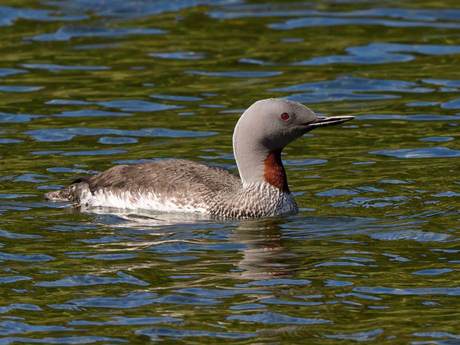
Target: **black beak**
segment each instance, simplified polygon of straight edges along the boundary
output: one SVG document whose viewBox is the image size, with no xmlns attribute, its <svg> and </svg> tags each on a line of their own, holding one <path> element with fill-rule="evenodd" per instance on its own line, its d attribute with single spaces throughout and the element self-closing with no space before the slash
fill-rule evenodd
<svg viewBox="0 0 460 345">
<path fill-rule="evenodd" d="M 319 116 L 316 120 L 311 123 L 308 124 L 308 127 L 312 129 L 320 127 L 330 126 L 333 125 L 340 124 L 353 119 L 356 117 L 352 116 L 337 116 L 331 117 L 323 116 Z"/>
</svg>

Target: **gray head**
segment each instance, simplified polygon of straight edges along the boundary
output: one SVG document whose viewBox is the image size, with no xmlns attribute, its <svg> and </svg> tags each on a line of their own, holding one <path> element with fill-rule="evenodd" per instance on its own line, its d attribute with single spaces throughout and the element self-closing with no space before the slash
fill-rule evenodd
<svg viewBox="0 0 460 345">
<path fill-rule="evenodd" d="M 240 118 L 234 130 L 233 143 L 234 154 L 239 168 L 240 174 L 244 184 L 255 182 L 268 181 L 264 176 L 267 172 L 267 158 L 270 154 L 279 155 L 282 149 L 290 143 L 311 130 L 321 126 L 327 126 L 341 123 L 353 119 L 353 116 L 326 117 L 317 115 L 307 107 L 297 102 L 276 98 L 258 101 L 248 108 Z M 282 169 L 280 157 L 276 157 L 280 163 Z"/>
</svg>

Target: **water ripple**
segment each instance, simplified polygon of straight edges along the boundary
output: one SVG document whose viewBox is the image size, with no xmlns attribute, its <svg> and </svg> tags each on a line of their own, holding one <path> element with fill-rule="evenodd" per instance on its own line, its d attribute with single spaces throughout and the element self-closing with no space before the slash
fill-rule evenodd
<svg viewBox="0 0 460 345">
<path fill-rule="evenodd" d="M 426 55 L 443 55 L 456 54 L 460 53 L 460 46 L 452 45 L 403 44 L 380 42 L 381 43 L 371 43 L 365 46 L 352 46 L 345 49 L 348 55 L 334 55 L 322 57 L 315 57 L 310 59 L 292 63 L 286 63 L 286 65 L 309 66 L 319 66 L 333 64 L 376 64 L 406 62 L 414 60 L 416 56 L 409 54 L 403 54 L 409 52 Z M 267 64 L 260 60 L 248 60 L 240 60 L 240 62 L 263 64 Z"/>
<path fill-rule="evenodd" d="M 138 140 L 136 138 L 122 137 L 102 137 L 97 141 L 102 144 L 113 145 L 120 145 L 129 144 L 138 143 Z"/>
<path fill-rule="evenodd" d="M 185 101 L 183 102 L 192 101 L 199 101 L 203 100 L 203 98 L 197 97 L 187 96 L 167 95 L 149 95 L 150 98 L 163 99 L 163 100 L 176 101 Z"/>
<path fill-rule="evenodd" d="M 14 232 L 11 232 L 0 229 L 0 237 L 3 237 L 13 239 L 36 239 L 43 238 L 42 236 L 38 235 L 33 235 L 23 234 Z M 0 258 L 1 260 L 1 256 Z"/>
<path fill-rule="evenodd" d="M 309 3 L 296 3 L 297 8 L 295 10 L 275 9 L 276 7 L 283 8 L 285 4 L 269 3 L 271 4 L 248 4 L 237 6 L 229 6 L 227 11 L 223 12 L 215 11 L 211 11 L 207 13 L 211 18 L 222 19 L 234 19 L 248 17 L 298 17 L 303 16 L 320 17 L 367 17 L 385 17 L 409 20 L 425 21 L 430 24 L 430 22 L 435 22 L 439 20 L 447 20 L 458 21 L 460 17 L 460 11 L 456 9 L 443 10 L 429 9 L 386 8 L 372 8 L 360 10 L 346 11 L 320 11 L 301 8 Z M 308 18 L 300 18 L 299 20 L 308 20 Z"/>
<path fill-rule="evenodd" d="M 116 274 L 122 278 L 101 277 L 92 275 L 76 276 L 72 276 L 68 277 L 55 281 L 44 281 L 33 284 L 36 286 L 47 287 L 67 287 L 86 286 L 91 285 L 114 284 L 129 284 L 141 286 L 145 286 L 149 285 L 149 284 L 134 277 L 130 275 L 124 273 L 120 271 Z"/>
<path fill-rule="evenodd" d="M 426 141 L 441 142 L 445 142 L 452 141 L 455 139 L 451 137 L 438 136 L 440 137 L 433 137 L 419 138 L 420 141 Z"/>
<path fill-rule="evenodd" d="M 29 131 L 22 133 L 32 136 L 36 141 L 49 142 L 57 142 L 70 140 L 76 136 L 81 135 L 88 135 L 92 136 L 103 135 L 116 135 L 130 137 L 202 137 L 216 135 L 216 132 L 200 132 L 176 130 L 161 128 L 145 128 L 138 130 L 125 130 L 89 128 L 68 128 L 56 129 L 53 128 L 49 129 L 42 129 Z"/>
<path fill-rule="evenodd" d="M 232 298 L 237 295 L 258 294 L 268 294 L 271 292 L 259 290 L 243 290 L 239 289 L 229 290 L 228 289 L 224 290 L 215 289 L 193 288 L 183 288 L 185 289 L 175 290 L 175 292 L 180 293 L 194 294 L 194 295 L 207 298 Z M 240 285 L 235 285 L 240 287 Z"/>
<path fill-rule="evenodd" d="M 287 160 L 283 160 L 283 164 L 286 166 L 302 166 L 315 165 L 324 164 L 328 162 L 328 160 L 322 159 L 289 159 Z M 234 159 L 233 155 L 230 156 L 232 157 L 228 157 L 228 159 Z M 218 157 L 221 158 L 223 157 Z"/>
<path fill-rule="evenodd" d="M 413 181 L 405 181 L 397 180 L 391 179 L 393 180 L 382 180 L 378 181 L 378 183 L 391 184 L 412 184 L 415 182 Z"/>
<path fill-rule="evenodd" d="M 327 93 L 337 93 L 344 92 L 348 93 L 357 92 L 380 92 L 384 91 L 399 92 L 422 93 L 433 92 L 435 89 L 418 87 L 417 83 L 398 80 L 361 78 L 344 76 L 328 81 L 298 84 L 285 87 L 272 89 L 268 91 L 292 92 L 307 91 L 311 91 Z"/>
<path fill-rule="evenodd" d="M 269 28 L 283 30 L 289 30 L 308 27 L 316 27 L 350 25 L 380 25 L 390 27 L 402 28 L 421 27 L 426 27 L 450 29 L 460 29 L 460 23 L 436 22 L 405 21 L 400 21 L 384 19 L 360 18 L 342 18 L 320 17 L 313 17 L 290 19 L 283 23 L 276 23 L 267 25 Z"/>
<path fill-rule="evenodd" d="M 166 31 L 158 29 L 142 28 L 132 28 L 110 27 L 100 27 L 78 26 L 68 26 L 59 28 L 54 34 L 40 34 L 28 38 L 37 41 L 67 41 L 73 38 L 88 37 L 111 38 L 122 38 L 129 35 L 151 35 L 166 34 Z"/>
<path fill-rule="evenodd" d="M 460 109 L 460 99 L 456 99 L 442 104 L 441 107 L 441 108 L 446 109 Z"/>
<path fill-rule="evenodd" d="M 365 287 L 363 286 L 354 288 L 353 291 L 371 294 L 388 295 L 404 295 L 402 296 L 411 295 L 435 295 L 456 296 L 460 296 L 460 287 L 445 287 L 423 288 L 402 288 L 380 287 Z"/>
<path fill-rule="evenodd" d="M 434 79 L 422 79 L 422 82 L 432 84 L 450 87 L 455 88 L 460 87 L 460 80 L 452 80 Z"/>
<path fill-rule="evenodd" d="M 125 150 L 93 150 L 91 151 L 75 151 L 60 153 L 60 155 L 65 156 L 90 156 L 109 155 L 114 155 L 128 152 Z"/>
<path fill-rule="evenodd" d="M 447 192 L 437 193 L 438 194 L 433 194 L 434 197 L 456 197 L 460 196 L 460 194 L 456 192 L 448 191 Z"/>
<path fill-rule="evenodd" d="M 259 78 L 277 76 L 282 74 L 284 72 L 278 71 L 244 71 L 222 72 L 208 72 L 202 71 L 188 70 L 183 72 L 187 74 L 192 74 L 204 76 L 215 77 L 223 77 L 246 78 Z"/>
<path fill-rule="evenodd" d="M 452 235 L 431 232 L 423 231 L 405 230 L 400 231 L 391 231 L 387 233 L 379 233 L 371 234 L 372 238 L 380 240 L 390 241 L 413 240 L 419 242 L 442 242 L 452 237 Z"/>
<path fill-rule="evenodd" d="M 48 22 L 59 21 L 76 21 L 88 19 L 90 17 L 87 15 L 81 15 L 57 16 L 55 12 L 50 10 L 26 8 L 17 8 L 9 6 L 0 6 L 0 26 L 12 26 L 18 19 L 22 19 L 44 21 Z"/>
<path fill-rule="evenodd" d="M 25 141 L 22 140 L 13 139 L 5 138 L 0 138 L 0 144 L 15 144 L 20 143 Z"/>
<path fill-rule="evenodd" d="M 165 59 L 170 59 L 189 60 L 199 60 L 207 58 L 205 53 L 195 52 L 168 52 L 166 53 L 152 53 L 148 54 L 148 56 L 153 57 Z"/>
<path fill-rule="evenodd" d="M 67 306 L 72 305 L 76 307 L 101 308 L 107 308 L 132 309 L 148 305 L 155 303 L 156 293 L 142 292 L 135 292 L 131 293 L 123 294 L 119 297 L 91 297 L 67 301 Z M 52 305 L 50 306 L 59 309 L 63 307 L 62 305 Z"/>
<path fill-rule="evenodd" d="M 85 70 L 107 70 L 111 68 L 107 66 L 94 66 L 70 65 L 66 66 L 62 65 L 50 64 L 28 63 L 24 63 L 26 64 L 21 64 L 22 67 L 30 69 L 38 69 L 47 70 L 51 72 L 58 72 L 62 70 L 80 70 L 78 71 Z"/>
<path fill-rule="evenodd" d="M 161 323 L 168 323 L 181 322 L 185 320 L 180 318 L 164 317 L 131 317 L 133 318 L 125 317 L 114 317 L 112 321 L 107 321 L 101 322 L 81 320 L 82 321 L 72 321 L 67 324 L 70 325 L 95 325 L 99 326 L 114 325 L 145 325 Z"/>
<path fill-rule="evenodd" d="M 375 154 L 382 155 L 399 158 L 431 158 L 454 157 L 460 157 L 460 151 L 443 147 L 432 147 L 428 148 L 418 148 L 396 149 L 392 149 L 369 152 L 371 154 Z"/>
<path fill-rule="evenodd" d="M 123 111 L 137 111 L 141 112 L 165 110 L 180 109 L 184 107 L 182 106 L 168 105 L 164 104 L 151 102 L 140 100 L 117 100 L 115 101 L 110 101 L 93 103 L 106 107 L 111 108 L 119 108 Z"/>
<path fill-rule="evenodd" d="M 37 118 L 44 117 L 44 115 L 21 114 L 15 114 L 0 112 L 0 123 L 14 123 L 27 122 L 32 120 L 33 119 Z"/>
<path fill-rule="evenodd" d="M 46 102 L 46 104 L 59 105 L 98 105 L 103 106 L 109 108 L 119 108 L 123 111 L 136 111 L 140 112 L 157 111 L 177 109 L 183 108 L 185 106 L 167 105 L 165 104 L 133 99 L 129 100 L 118 100 L 99 102 L 93 102 L 74 100 L 64 100 L 57 99 L 50 101 Z"/>
<path fill-rule="evenodd" d="M 33 278 L 22 276 L 3 276 L 5 277 L 0 277 L 0 284 L 6 284 L 13 283 L 21 281 L 25 281 L 32 280 Z M 20 309 L 18 308 L 0 307 L 0 313 L 4 313 L 12 309 Z"/>
<path fill-rule="evenodd" d="M 293 301 L 289 301 L 278 299 L 262 299 L 264 300 L 260 300 L 260 303 L 268 304 L 283 305 L 302 306 L 315 306 L 323 304 L 324 303 L 318 302 L 311 302 Z M 259 308 L 262 307 L 267 307 L 260 304 Z"/>
<path fill-rule="evenodd" d="M 351 334 L 343 334 L 331 335 L 325 334 L 324 337 L 330 339 L 352 340 L 357 341 L 366 341 L 375 340 L 378 335 L 383 333 L 385 331 L 381 328 L 365 332 L 359 332 Z"/>
<path fill-rule="evenodd" d="M 255 333 L 246 333 L 226 332 L 204 331 L 184 329 L 177 329 L 163 328 L 153 327 L 151 328 L 143 329 L 135 331 L 135 334 L 145 335 L 150 337 L 156 340 L 159 336 L 163 336 L 169 338 L 179 338 L 196 337 L 203 338 L 208 337 L 226 339 L 242 339 L 251 338 L 259 335 Z"/>
<path fill-rule="evenodd" d="M 32 343 L 55 344 L 88 344 L 102 342 L 117 342 L 128 343 L 129 341 L 123 339 L 99 336 L 73 336 L 69 337 L 48 337 L 37 339 L 38 338 L 22 337 L 7 337 L 1 340 L 1 344 L 24 343 Z"/>
<path fill-rule="evenodd" d="M 405 44 L 385 43 L 372 43 L 366 46 L 349 47 L 344 50 L 350 55 L 346 56 L 340 55 L 316 58 L 296 63 L 293 65 L 320 65 L 336 63 L 369 64 L 391 63 L 400 62 L 406 62 L 415 59 L 414 55 L 404 54 L 400 54 L 403 52 L 410 52 L 427 55 L 437 55 L 456 54 L 460 53 L 460 46 L 450 45 L 417 45 Z"/>
<path fill-rule="evenodd" d="M 45 87 L 39 86 L 0 86 L 0 92 L 31 92 L 40 90 L 44 88 Z"/>
<path fill-rule="evenodd" d="M 417 275 L 439 275 L 441 274 L 454 272 L 454 270 L 453 269 L 439 268 L 437 269 L 431 269 L 413 272 L 410 274 Z"/>
<path fill-rule="evenodd" d="M 39 262 L 46 261 L 55 260 L 55 258 L 51 256 L 43 254 L 15 254 L 1 253 L 0 251 L 0 260 L 16 261 L 31 262 Z"/>
<path fill-rule="evenodd" d="M 7 320 L 7 321 L 0 322 L 0 335 L 18 334 L 32 332 L 30 333 L 41 332 L 66 331 L 72 331 L 76 329 L 59 326 L 36 326 L 28 325 L 27 323 Z"/>
<path fill-rule="evenodd" d="M 349 100 L 372 100 L 389 99 L 393 99 L 400 98 L 400 96 L 393 95 L 371 94 L 357 94 L 353 92 L 312 92 L 314 93 L 302 94 L 294 94 L 284 98 L 294 101 L 304 103 L 314 103 L 333 102 L 337 102 Z"/>
<path fill-rule="evenodd" d="M 361 120 L 396 120 L 419 121 L 460 121 L 460 116 L 437 115 L 433 114 L 428 114 L 406 115 L 392 115 L 374 114 L 369 115 L 359 115 L 357 118 Z"/>
<path fill-rule="evenodd" d="M 18 74 L 23 73 L 28 73 L 28 71 L 18 69 L 8 68 L 0 68 L 0 77 L 4 77 L 6 76 Z"/>
<path fill-rule="evenodd" d="M 58 13 L 90 13 L 97 16 L 113 18 L 118 18 L 126 20 L 158 15 L 167 12 L 178 12 L 185 9 L 202 5 L 211 5 L 215 6 L 220 5 L 236 4 L 243 1 L 238 0 L 213 0 L 211 4 L 209 0 L 179 1 L 159 0 L 152 2 L 136 2 L 134 7 L 132 2 L 121 0 L 113 0 L 108 3 L 103 1 L 83 0 L 73 1 L 75 0 L 55 1 L 51 0 L 43 2 L 46 5 L 59 8 Z"/>
<path fill-rule="evenodd" d="M 65 111 L 64 111 L 59 114 L 53 114 L 53 116 L 60 117 L 72 117 L 76 118 L 81 117 L 96 117 L 117 116 L 131 116 L 134 114 L 122 112 L 112 112 L 90 109 L 81 109 L 83 110 Z"/>
<path fill-rule="evenodd" d="M 310 318 L 292 317 L 277 313 L 270 312 L 261 313 L 250 315 L 233 315 L 228 317 L 227 320 L 236 320 L 248 322 L 254 322 L 268 324 L 280 324 L 303 325 L 320 324 L 327 323 L 331 323 L 331 321 L 322 319 Z"/>
<path fill-rule="evenodd" d="M 432 344 L 447 345 L 451 344 L 454 345 L 459 343 L 455 340 L 460 340 L 460 334 L 453 334 L 446 332 L 438 332 L 434 331 L 432 332 L 419 332 L 413 333 L 414 336 L 421 337 L 427 337 L 436 339 L 443 338 L 456 339 L 454 340 L 438 341 L 434 342 L 430 341 L 424 342 L 413 341 L 412 344 L 416 345 L 427 344 Z"/>
<path fill-rule="evenodd" d="M 212 298 L 198 298 L 180 295 L 165 295 L 167 296 L 160 297 L 156 299 L 155 300 L 156 303 L 160 303 L 178 305 L 197 305 L 195 306 L 204 305 L 210 305 L 222 303 L 222 301 L 219 301 Z"/>
</svg>

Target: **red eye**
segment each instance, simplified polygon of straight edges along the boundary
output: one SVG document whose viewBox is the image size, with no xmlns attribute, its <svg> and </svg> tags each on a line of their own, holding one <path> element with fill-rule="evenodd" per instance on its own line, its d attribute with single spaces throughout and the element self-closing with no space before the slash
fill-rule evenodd
<svg viewBox="0 0 460 345">
<path fill-rule="evenodd" d="M 285 121 L 289 120 L 290 119 L 290 115 L 286 113 L 283 113 L 281 116 L 281 118 Z"/>
</svg>

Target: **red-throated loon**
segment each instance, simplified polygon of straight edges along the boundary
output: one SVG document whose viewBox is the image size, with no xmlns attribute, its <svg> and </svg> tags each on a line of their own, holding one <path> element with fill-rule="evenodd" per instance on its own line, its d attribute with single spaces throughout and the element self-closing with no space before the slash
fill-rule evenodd
<svg viewBox="0 0 460 345">
<path fill-rule="evenodd" d="M 258 101 L 246 110 L 237 122 L 233 136 L 233 149 L 240 176 L 227 169 L 185 160 L 157 161 L 112 167 L 103 173 L 78 179 L 64 189 L 47 193 L 45 197 L 52 201 L 78 203 L 83 206 L 134 209 L 144 209 L 171 212 L 195 212 L 226 217 L 243 218 L 256 218 L 298 213 L 298 206 L 288 187 L 285 171 L 281 159 L 281 150 L 290 143 L 315 128 L 343 123 L 353 119 L 353 116 L 338 116 L 332 117 L 318 116 L 307 107 L 297 102 L 277 98 Z"/>
</svg>

